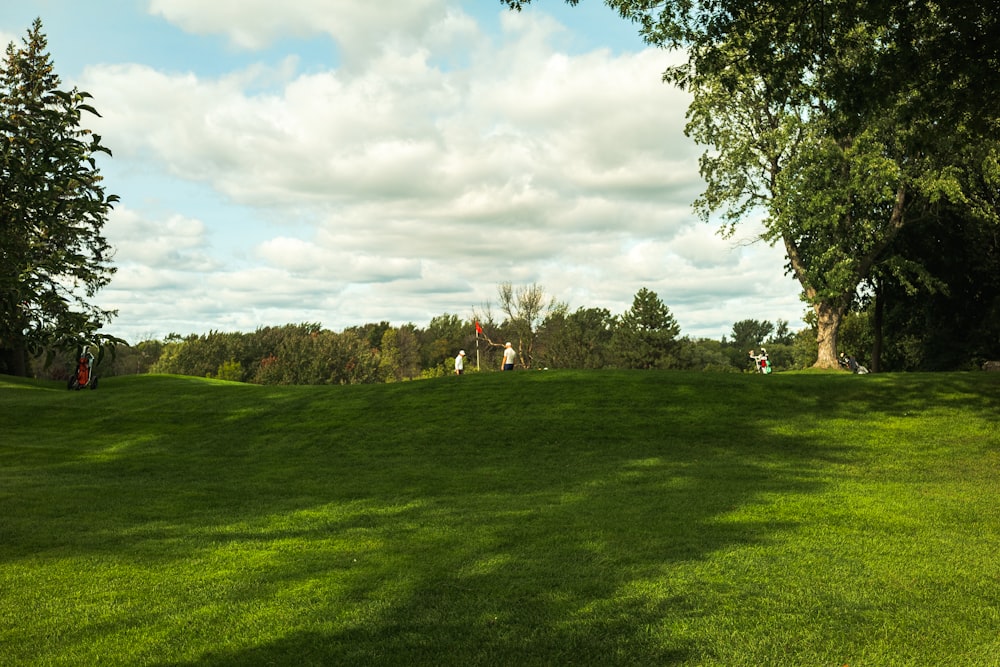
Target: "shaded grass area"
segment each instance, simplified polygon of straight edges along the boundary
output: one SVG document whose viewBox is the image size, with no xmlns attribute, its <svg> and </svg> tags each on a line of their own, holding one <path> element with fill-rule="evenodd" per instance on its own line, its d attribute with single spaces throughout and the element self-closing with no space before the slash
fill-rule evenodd
<svg viewBox="0 0 1000 667">
<path fill-rule="evenodd" d="M 5 422 L 0 461 L 0 663 L 195 665 L 292 664 L 413 665 L 819 665 L 1000 664 L 1000 432 L 1000 378 L 988 373 L 855 377 L 844 374 L 715 375 L 709 374 L 551 371 L 461 376 L 394 385 L 333 387 L 260 387 L 175 377 L 108 378 L 96 392 L 68 392 L 56 385 L 0 378 L 0 406 Z"/>
</svg>

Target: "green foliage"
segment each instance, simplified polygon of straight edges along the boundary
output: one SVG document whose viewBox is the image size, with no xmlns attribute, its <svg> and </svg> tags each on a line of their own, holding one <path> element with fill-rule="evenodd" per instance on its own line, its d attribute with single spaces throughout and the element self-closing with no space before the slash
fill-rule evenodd
<svg viewBox="0 0 1000 667">
<path fill-rule="evenodd" d="M 151 368 L 151 372 L 189 375 L 199 377 L 212 377 L 226 362 L 237 361 L 245 370 L 253 362 L 242 354 L 245 334 L 210 331 L 207 335 L 190 335 L 179 342 L 169 343 L 165 346 L 163 355 Z M 247 381 L 244 376 L 240 381 Z"/>
<path fill-rule="evenodd" d="M 380 357 L 378 349 L 373 349 L 354 331 L 345 331 L 341 334 L 321 329 L 316 323 L 263 328 L 252 334 L 212 332 L 200 336 L 192 335 L 182 340 L 165 343 L 160 359 L 150 368 L 151 372 L 216 378 L 224 367 L 229 374 L 225 379 L 262 384 L 335 384 L 370 383 L 386 378 L 380 374 Z M 402 358 L 397 349 L 396 360 Z"/>
<path fill-rule="evenodd" d="M 737 372 L 743 367 L 733 363 L 730 353 L 730 346 L 723 342 L 709 339 L 701 339 L 693 340 L 688 337 L 684 337 L 680 339 L 676 355 L 676 368 L 683 370 L 721 372 Z"/>
<path fill-rule="evenodd" d="M 116 376 L 148 373 L 151 366 L 159 359 L 165 343 L 154 340 L 145 340 L 132 345 L 122 345 L 117 347 L 115 355 L 102 370 L 103 376 Z"/>
<path fill-rule="evenodd" d="M 967 369 L 980 366 L 983 361 L 1000 358 L 1000 227 L 993 221 L 952 214 L 947 225 L 919 223 L 901 234 L 893 250 L 898 256 L 918 258 L 922 270 L 917 274 L 900 270 L 898 264 L 881 272 L 874 286 L 874 297 L 862 307 L 864 337 L 869 340 L 881 333 L 883 339 L 879 370 L 917 370 L 930 371 Z M 879 331 L 878 308 L 883 312 Z"/>
<path fill-rule="evenodd" d="M 442 362 L 429 368 L 423 369 L 420 375 L 420 379 L 429 379 L 445 377 L 451 375 L 453 372 L 453 364 L 446 361 Z M 467 369 L 466 373 L 472 372 L 472 369 Z"/>
<path fill-rule="evenodd" d="M 113 253 L 101 231 L 117 196 L 106 194 L 95 157 L 110 153 L 99 137 L 81 126 L 84 114 L 98 114 L 89 103 L 90 94 L 76 89 L 64 90 L 51 62 L 40 20 L 35 21 L 21 45 L 9 44 L 0 71 L 0 281 L 0 372 L 27 375 L 26 358 L 47 349 L 69 352 L 85 343 L 110 344 L 125 342 L 98 332 L 101 326 L 111 320 L 115 313 L 95 306 L 88 300 L 109 283 L 115 269 L 110 263 Z"/>
<path fill-rule="evenodd" d="M 397 379 L 412 379 L 420 376 L 421 369 L 420 359 L 421 355 L 417 326 L 411 324 L 407 324 L 396 329 L 396 340 L 398 353 L 399 367 L 397 374 Z"/>
<path fill-rule="evenodd" d="M 403 379 L 402 358 L 398 340 L 398 330 L 390 328 L 383 333 L 379 350 L 379 358 L 378 367 L 380 379 L 384 382 L 395 382 Z"/>
<path fill-rule="evenodd" d="M 322 329 L 305 336 L 290 336 L 283 339 L 274 352 L 260 362 L 259 370 L 251 381 L 261 384 L 298 385 L 319 384 L 347 384 L 370 383 L 379 381 L 379 358 L 377 350 L 372 350 L 366 342 L 349 330 L 340 334 Z"/>
<path fill-rule="evenodd" d="M 791 345 L 791 352 L 793 368 L 805 368 L 811 365 L 817 356 L 817 339 L 815 329 L 803 329 L 796 334 Z"/>
<path fill-rule="evenodd" d="M 473 323 L 448 314 L 433 319 L 427 330 L 411 325 L 384 330 L 380 346 L 367 350 L 367 341 L 358 337 L 358 332 L 371 330 L 366 327 L 351 328 L 338 335 L 323 330 L 318 323 L 261 328 L 251 334 L 213 332 L 185 337 L 174 335 L 164 342 L 145 341 L 123 350 L 101 374 L 109 376 L 149 372 L 221 378 L 220 368 L 226 367 L 225 379 L 262 384 L 321 384 L 330 382 L 332 375 L 323 367 L 323 354 L 361 372 L 338 376 L 336 383 L 391 382 L 420 378 L 425 379 L 452 374 L 454 350 L 467 349 L 466 371 L 472 372 L 476 351 Z M 559 309 L 549 314 L 537 332 L 536 366 L 551 368 L 600 369 L 623 364 L 614 347 L 621 319 L 605 309 L 581 308 L 571 314 Z M 669 360 L 656 367 L 724 372 L 743 371 L 747 369 L 746 343 L 685 338 L 675 340 Z M 780 371 L 806 365 L 791 352 L 794 335 L 789 333 L 787 322 L 780 320 L 776 323 L 747 320 L 734 324 L 734 337 L 767 344 L 773 366 Z M 331 351 L 332 347 L 300 344 L 304 339 L 351 341 L 356 359 L 352 360 Z M 486 370 L 497 368 L 498 361 L 484 344 L 480 361 Z M 664 304 L 649 303 L 650 308 L 665 309 L 666 318 L 675 325 Z M 66 369 L 44 377 L 65 379 Z M 669 327 L 666 333 L 676 338 L 677 329 Z M 617 345 L 623 341 L 625 333 L 618 332 Z M 303 367 L 297 372 L 289 368 L 297 363 Z M 369 372 L 372 363 L 376 368 L 374 379 Z M 815 354 L 815 334 L 810 332 L 813 342 L 812 350 Z"/>
<path fill-rule="evenodd" d="M 388 321 L 382 321 L 378 323 L 369 323 L 355 327 L 349 327 L 345 331 L 353 334 L 366 343 L 370 349 L 378 349 L 386 332 L 392 328 Z"/>
<path fill-rule="evenodd" d="M 216 379 L 237 382 L 242 381 L 244 376 L 244 370 L 240 362 L 234 360 L 230 360 L 220 365 L 215 376 Z"/>
<path fill-rule="evenodd" d="M 0 377 L 0 412 L 5 418 L 0 448 L 0 591 L 0 617 L 6 619 L 1 652 L 6 664 L 294 665 L 698 665 L 990 665 L 1000 649 L 1000 534 L 997 468 L 1000 373 L 860 376 L 816 372 L 762 376 L 697 373 L 552 371 L 477 375 L 379 386 L 265 387 L 177 377 L 110 378 L 97 392 L 68 392 L 59 384 Z M 462 412 L 488 404 L 504 409 L 479 410 L 471 424 Z"/>
<path fill-rule="evenodd" d="M 580 308 L 571 314 L 564 309 L 557 309 L 548 315 L 538 330 L 539 347 L 538 355 L 538 364 L 544 367 L 557 368 L 595 369 L 607 367 L 611 362 L 612 356 L 609 347 L 617 320 L 606 308 Z"/>
<path fill-rule="evenodd" d="M 470 347 L 469 340 L 474 337 L 474 325 L 456 315 L 446 313 L 431 319 L 426 329 L 415 333 L 420 347 L 420 362 L 421 368 L 426 369 L 435 367 L 447 360 L 453 359 L 460 349 L 469 349 L 474 346 L 474 338 Z"/>
<path fill-rule="evenodd" d="M 668 368 L 677 366 L 675 354 L 679 346 L 677 338 L 680 333 L 680 328 L 667 306 L 663 303 L 655 292 L 643 287 L 635 295 L 632 307 L 622 315 L 612 337 L 611 346 L 622 367 L 638 369 Z"/>
<path fill-rule="evenodd" d="M 774 330 L 774 323 L 749 319 L 739 321 L 733 324 L 731 336 L 731 342 L 737 349 L 746 351 L 759 349 L 761 345 L 767 343 Z"/>
<path fill-rule="evenodd" d="M 839 346 L 843 353 L 856 359 L 864 365 L 871 365 L 870 355 L 873 345 L 871 324 L 869 314 L 852 312 L 845 315 L 840 331 Z"/>
</svg>

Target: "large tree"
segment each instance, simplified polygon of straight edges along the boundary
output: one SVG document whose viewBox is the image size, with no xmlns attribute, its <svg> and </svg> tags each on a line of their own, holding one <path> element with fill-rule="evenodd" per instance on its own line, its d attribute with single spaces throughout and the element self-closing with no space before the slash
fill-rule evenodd
<svg viewBox="0 0 1000 667">
<path fill-rule="evenodd" d="M 116 197 L 105 192 L 95 158 L 100 153 L 110 154 L 99 137 L 81 126 L 83 114 L 98 114 L 88 102 L 90 95 L 77 89 L 63 90 L 51 62 L 40 19 L 35 21 L 20 46 L 12 42 L 7 48 L 0 75 L 0 371 L 17 375 L 27 375 L 29 355 L 85 343 L 119 341 L 97 331 L 115 315 L 92 304 L 92 296 L 109 282 L 115 268 L 110 264 L 111 250 L 101 231 Z"/>
<path fill-rule="evenodd" d="M 921 265 L 938 289 L 929 292 L 886 275 L 879 276 L 859 320 L 858 334 L 874 338 L 873 349 L 882 353 L 871 358 L 871 365 L 888 370 L 961 370 L 979 366 L 983 361 L 1000 358 L 1000 225 L 963 215 L 950 217 L 947 225 L 933 224 L 930 220 L 907 229 L 896 239 L 895 250 L 900 256 L 920 258 Z"/>
<path fill-rule="evenodd" d="M 648 43 L 687 52 L 687 62 L 667 70 L 664 78 L 692 93 L 687 132 L 709 148 L 700 162 L 707 188 L 695 207 L 707 219 L 721 213 L 724 233 L 733 234 L 737 223 L 763 213 L 764 241 L 783 244 L 789 264 L 817 318 L 818 366 L 836 367 L 838 328 L 859 289 L 878 263 L 898 271 L 913 269 L 904 262 L 885 262 L 893 240 L 904 227 L 935 213 L 942 202 L 979 211 L 996 190 L 997 137 L 1000 132 L 1000 43 L 996 11 L 986 3 L 958 0 L 943 3 L 927 0 L 607 0 L 623 17 L 635 21 Z M 503 0 L 516 9 L 531 0 Z M 969 184 L 985 181 L 986 193 Z"/>
</svg>

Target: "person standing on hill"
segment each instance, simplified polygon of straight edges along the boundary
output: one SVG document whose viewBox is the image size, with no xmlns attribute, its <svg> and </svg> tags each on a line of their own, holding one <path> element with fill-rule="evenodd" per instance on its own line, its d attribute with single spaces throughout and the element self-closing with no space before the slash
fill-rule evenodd
<svg viewBox="0 0 1000 667">
<path fill-rule="evenodd" d="M 455 359 L 454 366 L 456 375 L 461 375 L 464 371 L 464 360 L 465 354 L 464 350 L 460 350 L 458 354 Z"/>
<path fill-rule="evenodd" d="M 512 347 L 512 343 L 507 342 L 503 353 L 502 370 L 505 371 L 510 371 L 514 370 L 514 361 L 516 357 L 516 354 Z"/>
</svg>

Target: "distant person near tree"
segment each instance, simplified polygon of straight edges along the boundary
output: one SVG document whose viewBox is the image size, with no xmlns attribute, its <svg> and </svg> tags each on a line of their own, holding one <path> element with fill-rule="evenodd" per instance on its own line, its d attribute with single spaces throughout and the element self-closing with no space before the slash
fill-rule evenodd
<svg viewBox="0 0 1000 667">
<path fill-rule="evenodd" d="M 464 363 L 465 351 L 461 349 L 459 353 L 456 357 L 454 366 L 455 368 L 455 374 L 459 375 L 463 374 L 464 370 Z"/>
<path fill-rule="evenodd" d="M 510 371 L 514 370 L 514 363 L 516 355 L 511 343 L 507 341 L 503 354 L 502 371 Z"/>
</svg>

